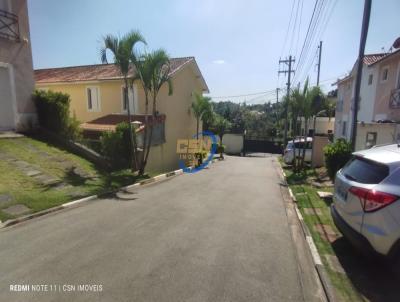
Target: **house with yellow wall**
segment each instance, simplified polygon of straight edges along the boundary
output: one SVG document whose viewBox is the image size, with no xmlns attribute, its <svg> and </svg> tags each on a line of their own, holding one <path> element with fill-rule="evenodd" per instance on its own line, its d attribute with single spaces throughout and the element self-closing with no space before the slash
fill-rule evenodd
<svg viewBox="0 0 400 302">
<path fill-rule="evenodd" d="M 112 131 L 119 122 L 127 121 L 127 105 L 124 101 L 124 89 L 123 80 L 117 67 L 112 64 L 101 64 L 97 65 L 78 66 L 35 70 L 35 81 L 37 89 L 50 90 L 69 94 L 71 98 L 70 111 L 81 123 L 82 129 L 88 133 L 93 132 Z M 161 132 L 162 139 L 152 145 L 146 170 L 159 172 L 173 170 L 178 168 L 179 157 L 176 151 L 177 140 L 190 138 L 196 134 L 196 119 L 190 108 L 195 99 L 195 93 L 208 92 L 208 88 L 194 57 L 185 57 L 181 58 L 172 58 L 170 62 L 171 69 L 170 74 L 173 86 L 173 94 L 169 96 L 167 86 L 161 88 L 157 101 L 157 122 L 162 123 Z M 128 93 L 133 122 L 144 123 L 145 100 L 144 91 L 139 81 L 135 81 L 133 87 Z"/>
</svg>

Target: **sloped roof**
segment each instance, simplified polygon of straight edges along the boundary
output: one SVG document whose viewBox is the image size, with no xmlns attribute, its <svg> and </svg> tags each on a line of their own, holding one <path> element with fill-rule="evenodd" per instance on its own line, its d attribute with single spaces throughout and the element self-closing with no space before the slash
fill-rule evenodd
<svg viewBox="0 0 400 302">
<path fill-rule="evenodd" d="M 113 64 L 97 64 L 93 65 L 89 65 L 65 67 L 42 69 L 38 69 L 34 71 L 34 75 L 36 84 L 61 83 L 70 82 L 89 81 L 110 80 L 121 79 L 122 77 L 117 67 Z M 198 67 L 194 57 L 184 57 L 180 58 L 172 58 L 170 61 L 170 65 L 171 69 L 170 74 L 171 76 L 182 68 L 188 63 L 193 62 L 197 70 L 198 75 L 203 82 L 204 90 L 208 91 L 207 85 Z M 133 75 L 135 72 L 134 68 L 131 68 L 130 75 Z"/>
<path fill-rule="evenodd" d="M 375 54 L 372 54 L 364 55 L 363 59 L 363 63 L 369 66 L 370 65 L 375 63 L 376 62 L 380 60 L 388 54 L 386 53 L 379 53 Z"/>
<path fill-rule="evenodd" d="M 368 66 L 370 66 L 385 59 L 393 54 L 397 52 L 397 50 L 391 53 L 380 53 L 370 54 L 364 55 L 363 59 L 363 63 Z M 350 74 L 341 79 L 339 79 L 334 83 L 331 85 L 336 85 L 343 82 L 348 80 L 352 78 L 353 76 L 354 71 L 357 65 L 357 62 L 355 62 L 353 66 L 352 70 Z"/>
<path fill-rule="evenodd" d="M 80 127 L 81 129 L 91 131 L 114 131 L 119 123 L 125 122 L 129 122 L 128 115 L 122 114 L 109 114 L 104 116 L 103 116 L 94 120 L 81 124 Z M 137 121 L 142 123 L 143 125 L 135 131 L 137 132 L 141 131 L 145 125 L 146 116 L 142 114 L 143 115 L 131 115 L 131 121 Z M 154 123 L 160 123 L 165 121 L 166 116 L 162 114 L 157 116 Z M 148 114 L 147 119 L 147 123 L 152 125 L 153 121 L 153 116 Z"/>
</svg>

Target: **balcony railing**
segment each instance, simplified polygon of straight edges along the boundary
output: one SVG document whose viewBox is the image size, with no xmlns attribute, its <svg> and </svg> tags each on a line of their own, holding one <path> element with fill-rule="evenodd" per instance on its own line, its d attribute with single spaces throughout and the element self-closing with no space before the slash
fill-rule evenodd
<svg viewBox="0 0 400 302">
<path fill-rule="evenodd" d="M 389 107 L 393 109 L 397 109 L 400 108 L 400 88 L 399 88 L 391 91 L 389 106 Z"/>
<path fill-rule="evenodd" d="M 12 13 L 2 10 L 0 10 L 0 38 L 3 38 L 8 39 L 14 41 L 19 41 L 20 39 L 18 16 Z"/>
</svg>

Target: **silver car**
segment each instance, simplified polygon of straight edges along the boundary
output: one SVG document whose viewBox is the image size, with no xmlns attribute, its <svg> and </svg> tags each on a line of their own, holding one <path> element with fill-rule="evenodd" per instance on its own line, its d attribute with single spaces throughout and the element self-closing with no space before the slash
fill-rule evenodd
<svg viewBox="0 0 400 302">
<path fill-rule="evenodd" d="M 336 225 L 343 235 L 357 247 L 368 254 L 372 253 L 385 256 L 396 261 L 396 266 L 398 271 L 400 260 L 400 147 L 396 144 L 392 145 L 380 146 L 353 153 L 352 159 L 336 174 L 334 196 L 334 201 L 331 207 L 331 214 Z"/>
</svg>

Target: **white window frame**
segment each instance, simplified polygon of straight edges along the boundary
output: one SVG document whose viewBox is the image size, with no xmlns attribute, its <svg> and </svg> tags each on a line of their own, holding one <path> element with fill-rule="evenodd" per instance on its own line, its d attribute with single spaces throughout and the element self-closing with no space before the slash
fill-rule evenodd
<svg viewBox="0 0 400 302">
<path fill-rule="evenodd" d="M 382 71 L 380 79 L 380 82 L 383 83 L 387 82 L 389 78 L 389 66 L 387 65 L 382 67 Z M 384 71 L 387 70 L 387 75 L 386 79 L 383 79 Z"/>
<path fill-rule="evenodd" d="M 133 92 L 128 86 L 128 102 L 131 101 L 130 104 L 131 105 L 130 109 L 130 113 L 133 114 L 139 114 L 135 111 L 137 111 L 137 106 L 139 106 L 135 103 L 138 101 L 137 92 L 137 88 L 135 84 L 133 86 Z M 124 99 L 123 90 L 125 86 L 126 85 L 121 85 L 121 90 L 120 88 L 121 94 L 121 112 L 125 114 L 127 114 L 127 109 L 124 109 Z M 131 96 L 131 100 L 129 99 Z"/>
<path fill-rule="evenodd" d="M 93 86 L 87 86 L 85 87 L 86 101 L 86 105 L 88 112 L 100 112 L 101 110 L 101 95 L 100 88 L 99 86 L 95 86 L 91 85 Z M 88 89 L 96 89 L 97 91 L 97 106 L 93 106 L 93 98 L 92 101 L 92 109 L 89 108 L 88 97 Z"/>
</svg>

